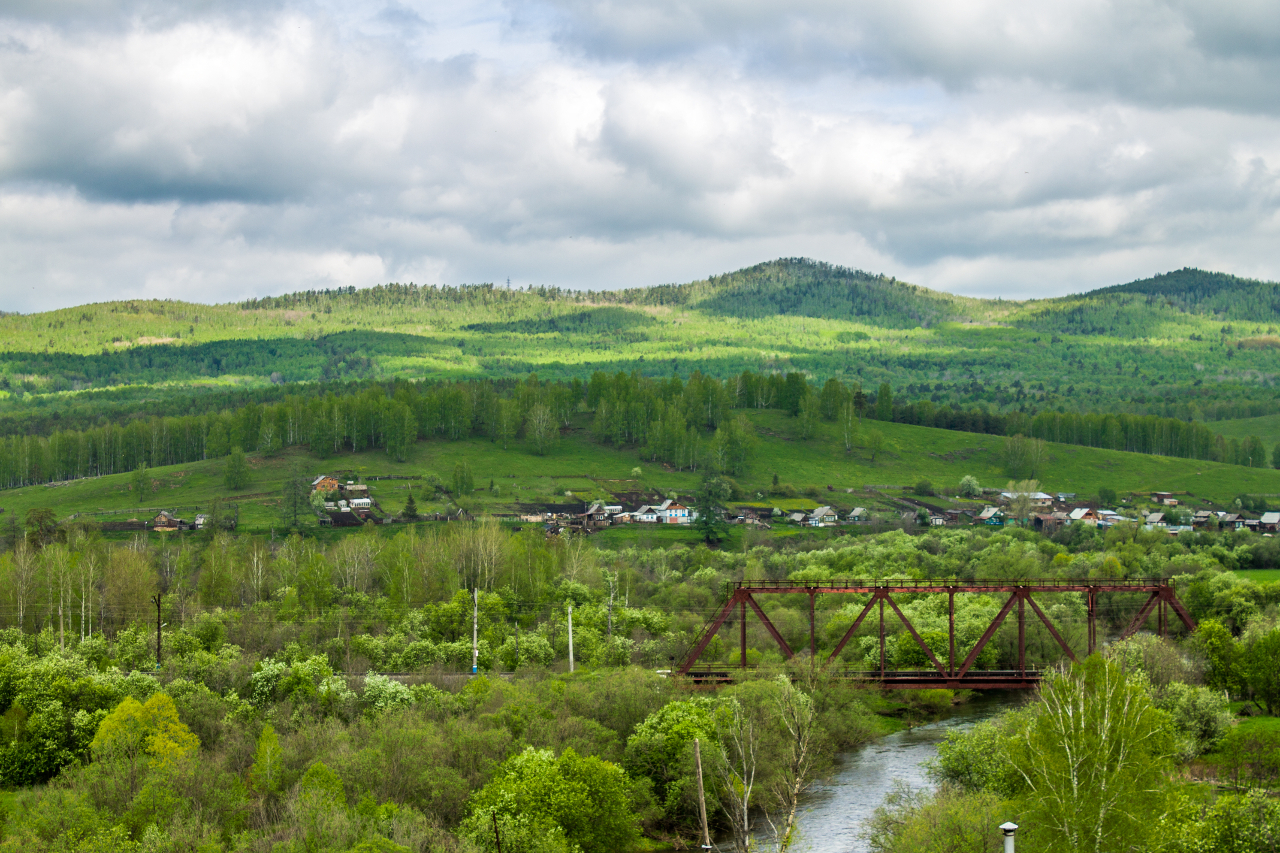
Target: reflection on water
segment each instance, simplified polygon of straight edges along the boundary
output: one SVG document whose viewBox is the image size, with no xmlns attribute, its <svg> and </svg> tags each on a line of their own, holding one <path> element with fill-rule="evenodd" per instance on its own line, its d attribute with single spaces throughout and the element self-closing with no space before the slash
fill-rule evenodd
<svg viewBox="0 0 1280 853">
<path fill-rule="evenodd" d="M 799 819 L 800 841 L 798 848 L 816 853 L 862 853 L 869 848 L 859 837 L 863 821 L 880 805 L 898 779 L 913 787 L 930 786 L 924 764 L 936 756 L 937 746 L 948 731 L 967 728 L 1017 703 L 1022 697 L 1015 693 L 991 692 L 956 708 L 946 719 L 887 736 L 839 757 L 835 772 L 825 784 L 815 787 L 802 803 Z"/>
</svg>

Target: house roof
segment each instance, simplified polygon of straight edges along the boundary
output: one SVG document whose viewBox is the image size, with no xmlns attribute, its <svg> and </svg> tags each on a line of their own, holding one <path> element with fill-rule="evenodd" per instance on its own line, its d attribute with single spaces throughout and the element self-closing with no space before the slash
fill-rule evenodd
<svg viewBox="0 0 1280 853">
<path fill-rule="evenodd" d="M 1280 524 L 1280 512 L 1268 512 L 1261 515 L 1260 522 L 1263 524 Z"/>
<path fill-rule="evenodd" d="M 1164 521 L 1164 513 L 1160 512 L 1156 512 L 1148 515 L 1146 521 L 1151 524 L 1160 523 Z"/>
<path fill-rule="evenodd" d="M 1070 520 L 1080 520 L 1090 515 L 1092 512 L 1091 508 L 1087 507 L 1073 509 L 1070 513 Z"/>
<path fill-rule="evenodd" d="M 1020 495 L 1025 494 L 1032 499 L 1041 501 L 1048 500 L 1052 500 L 1053 496 L 1043 492 L 1038 491 L 1036 492 L 1001 492 L 1001 496 L 1007 499 L 1011 500 Z"/>
<path fill-rule="evenodd" d="M 859 517 L 867 514 L 866 508 L 861 507 L 856 507 L 849 513 L 849 517 Z"/>
<path fill-rule="evenodd" d="M 335 479 L 328 475 L 321 475 L 313 480 L 311 484 L 313 487 L 316 486 L 326 479 L 331 480 Z"/>
<path fill-rule="evenodd" d="M 980 520 L 987 520 L 999 514 L 1000 510 L 995 507 L 987 507 L 976 517 Z"/>
<path fill-rule="evenodd" d="M 820 518 L 837 514 L 828 506 L 823 506 L 813 510 L 810 514 L 810 518 Z"/>
</svg>

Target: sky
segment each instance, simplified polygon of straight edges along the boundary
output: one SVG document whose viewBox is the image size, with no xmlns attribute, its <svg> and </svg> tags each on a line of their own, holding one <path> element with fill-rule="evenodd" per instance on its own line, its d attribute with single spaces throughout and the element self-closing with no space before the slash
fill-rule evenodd
<svg viewBox="0 0 1280 853">
<path fill-rule="evenodd" d="M 389 282 L 543 284 L 595 289 L 689 281 L 780 257 L 811 257 L 966 295 L 1024 299 L 1078 292 L 1188 266 L 1280 280 L 1280 5 L 1272 0 L 1082 0 L 1040 3 L 1012 0 L 460 0 L 446 3 L 411 0 L 5 0 L 0 5 L 0 310 L 27 312 L 118 298 L 154 297 L 219 302 L 306 289 Z"/>
</svg>

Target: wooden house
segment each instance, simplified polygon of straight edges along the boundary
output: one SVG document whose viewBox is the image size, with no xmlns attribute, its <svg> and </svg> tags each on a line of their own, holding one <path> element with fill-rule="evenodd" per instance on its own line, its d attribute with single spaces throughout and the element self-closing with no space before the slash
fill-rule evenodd
<svg viewBox="0 0 1280 853">
<path fill-rule="evenodd" d="M 322 475 L 313 480 L 311 487 L 312 492 L 318 492 L 326 494 L 338 491 L 340 484 L 336 478 L 328 475 Z"/>
<path fill-rule="evenodd" d="M 162 511 L 151 521 L 151 529 L 158 531 L 177 531 L 185 528 L 186 526 L 184 522 L 167 511 Z"/>
</svg>

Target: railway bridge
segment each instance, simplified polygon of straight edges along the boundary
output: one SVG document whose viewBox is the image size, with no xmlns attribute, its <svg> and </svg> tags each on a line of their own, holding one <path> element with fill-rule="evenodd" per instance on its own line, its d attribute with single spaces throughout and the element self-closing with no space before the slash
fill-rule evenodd
<svg viewBox="0 0 1280 853">
<path fill-rule="evenodd" d="M 896 688 L 1032 688 L 1040 682 L 1040 671 L 1026 666 L 1027 609 L 1042 623 L 1068 659 L 1078 661 L 1077 655 L 1035 599 L 1036 594 L 1077 593 L 1084 595 L 1087 607 L 1087 656 L 1097 648 L 1098 596 L 1109 593 L 1146 594 L 1117 640 L 1136 634 L 1154 615 L 1156 632 L 1165 637 L 1175 614 L 1189 632 L 1196 625 L 1166 578 L 1148 578 L 1104 581 L 1048 579 L 1036 580 L 905 580 L 749 581 L 735 582 L 733 592 L 702 630 L 676 671 L 699 682 L 731 681 L 733 665 L 695 668 L 702 654 L 737 609 L 741 669 L 747 669 L 747 610 L 752 611 L 788 660 L 796 654 L 762 608 L 756 597 L 772 595 L 800 595 L 808 597 L 810 665 L 816 665 L 815 599 L 820 595 L 870 595 L 868 602 L 822 664 L 829 669 L 871 613 L 878 609 L 879 668 L 835 671 L 840 676 Z M 896 602 L 894 596 L 923 594 L 948 596 L 948 648 L 945 662 L 931 649 Z M 957 663 L 955 619 L 955 597 L 966 593 L 1008 596 L 973 648 Z M 932 665 L 933 669 L 904 671 L 886 668 L 886 606 L 893 612 Z M 973 669 L 978 657 L 1008 617 L 1016 611 L 1018 664 L 1013 669 L 995 670 Z"/>
</svg>

